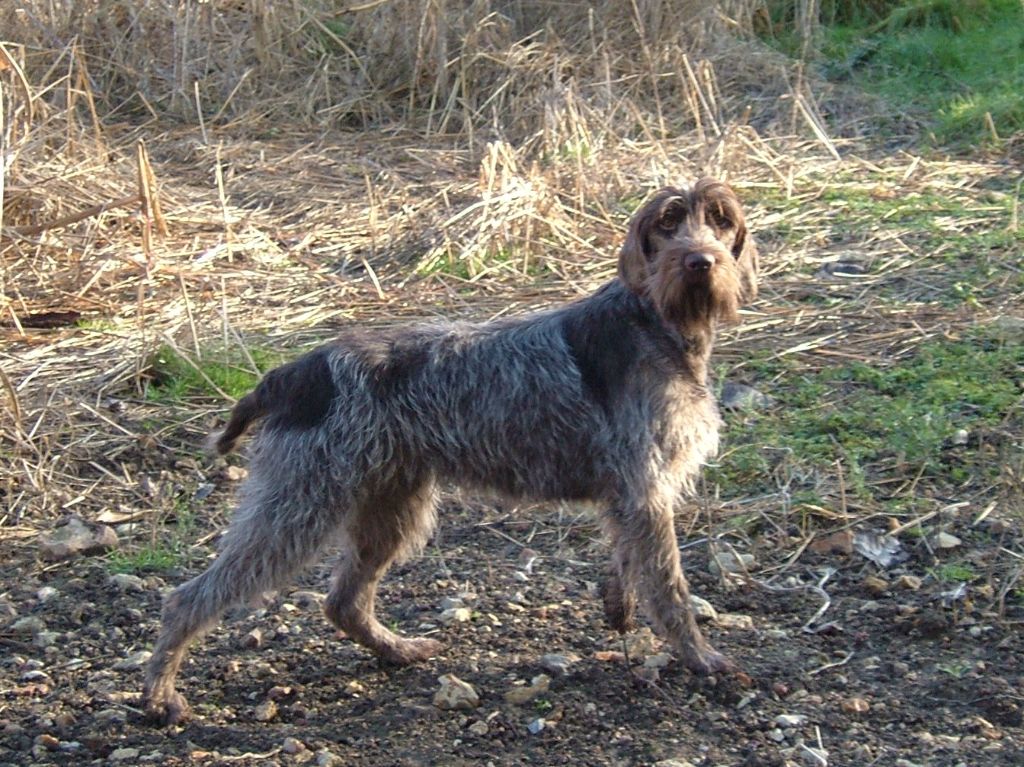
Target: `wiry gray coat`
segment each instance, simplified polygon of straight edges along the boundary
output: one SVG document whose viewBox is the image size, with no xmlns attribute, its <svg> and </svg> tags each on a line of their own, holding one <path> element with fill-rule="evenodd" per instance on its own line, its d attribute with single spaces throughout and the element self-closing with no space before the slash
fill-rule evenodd
<svg viewBox="0 0 1024 767">
<path fill-rule="evenodd" d="M 173 684 L 189 640 L 215 623 L 226 607 L 280 585 L 331 541 L 344 546 L 326 605 L 327 616 L 354 639 L 396 664 L 424 660 L 442 649 L 435 640 L 402 638 L 379 624 L 374 609 L 375 588 L 391 562 L 421 547 L 433 531 L 437 483 L 450 482 L 535 500 L 584 500 L 596 503 L 613 545 L 613 565 L 605 593 L 606 614 L 614 627 L 625 631 L 631 625 L 637 591 L 642 595 L 655 627 L 669 638 L 688 666 L 704 674 L 730 666 L 706 641 L 693 620 L 673 529 L 673 507 L 682 491 L 690 492 L 701 464 L 717 451 L 719 416 L 706 382 L 706 365 L 718 319 L 733 319 L 739 302 L 755 294 L 757 256 L 735 197 L 725 184 L 703 179 L 691 189 L 664 189 L 635 215 L 620 257 L 620 277 L 589 297 L 550 312 L 495 323 L 413 327 L 387 334 L 350 333 L 272 372 L 237 405 L 225 430 L 214 436 L 217 450 L 227 453 L 254 419 L 264 420 L 252 444 L 249 478 L 242 489 L 239 507 L 212 567 L 170 594 L 164 607 L 163 628 L 148 669 L 145 696 L 148 713 L 169 723 L 187 715 L 187 705 Z"/>
</svg>

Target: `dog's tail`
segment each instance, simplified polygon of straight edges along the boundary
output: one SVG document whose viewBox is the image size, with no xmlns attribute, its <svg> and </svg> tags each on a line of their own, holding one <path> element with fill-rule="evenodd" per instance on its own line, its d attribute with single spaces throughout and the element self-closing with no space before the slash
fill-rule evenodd
<svg viewBox="0 0 1024 767">
<path fill-rule="evenodd" d="M 226 455 L 234 449 L 239 439 L 253 422 L 267 413 L 266 404 L 261 397 L 261 386 L 238 401 L 233 409 L 228 424 L 223 428 L 212 433 L 207 440 L 207 450 L 222 455 Z"/>
</svg>

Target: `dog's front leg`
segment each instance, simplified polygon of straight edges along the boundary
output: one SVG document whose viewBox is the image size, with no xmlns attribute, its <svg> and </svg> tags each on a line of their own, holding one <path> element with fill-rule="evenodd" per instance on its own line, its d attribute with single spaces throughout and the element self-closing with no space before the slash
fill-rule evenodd
<svg viewBox="0 0 1024 767">
<path fill-rule="evenodd" d="M 685 665 L 696 673 L 707 674 L 731 670 L 735 666 L 726 656 L 714 649 L 701 633 L 691 606 L 688 585 L 683 573 L 673 523 L 672 502 L 667 500 L 634 505 L 627 511 L 615 515 L 620 532 L 616 545 L 627 550 L 617 553 L 618 561 L 625 563 L 623 587 L 628 594 L 634 589 L 640 594 L 655 629 L 669 640 Z"/>
</svg>

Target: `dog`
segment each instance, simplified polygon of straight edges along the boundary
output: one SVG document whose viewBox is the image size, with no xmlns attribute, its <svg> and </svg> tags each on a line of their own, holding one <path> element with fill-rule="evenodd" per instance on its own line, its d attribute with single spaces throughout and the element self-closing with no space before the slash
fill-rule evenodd
<svg viewBox="0 0 1024 767">
<path fill-rule="evenodd" d="M 350 332 L 271 372 L 235 406 L 225 428 L 211 437 L 218 453 L 227 454 L 255 420 L 263 421 L 251 445 L 250 472 L 240 491 L 238 508 L 209 569 L 172 591 L 164 602 L 161 631 L 147 669 L 143 696 L 147 715 L 164 724 L 187 717 L 189 705 L 173 684 L 190 641 L 216 623 L 226 608 L 281 586 L 329 543 L 342 545 L 324 611 L 331 622 L 355 641 L 394 665 L 424 661 L 443 649 L 434 639 L 401 637 L 380 623 L 374 611 L 377 587 L 390 564 L 419 550 L 433 533 L 438 486 L 446 482 L 524 499 L 586 501 L 595 504 L 614 553 L 604 591 L 604 610 L 611 627 L 624 632 L 633 625 L 638 594 L 655 629 L 667 638 L 686 666 L 701 675 L 726 671 L 734 665 L 703 638 L 692 612 L 673 524 L 674 508 L 682 493 L 693 493 L 700 466 L 717 452 L 720 417 L 708 383 L 708 361 L 718 324 L 736 322 L 739 306 L 757 295 L 758 254 L 736 195 L 727 184 L 706 177 L 687 188 L 662 188 L 633 215 L 619 257 L 617 276 L 591 296 L 549 311 L 490 323 L 417 326 L 384 333 Z"/>
</svg>

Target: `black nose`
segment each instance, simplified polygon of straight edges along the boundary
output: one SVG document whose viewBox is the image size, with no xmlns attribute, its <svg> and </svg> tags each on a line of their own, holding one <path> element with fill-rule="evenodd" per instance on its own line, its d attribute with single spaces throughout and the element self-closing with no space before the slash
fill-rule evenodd
<svg viewBox="0 0 1024 767">
<path fill-rule="evenodd" d="M 688 271 L 701 272 L 710 270 L 714 263 L 714 259 L 710 255 L 700 252 L 694 252 L 686 255 L 684 259 L 684 266 Z"/>
</svg>

